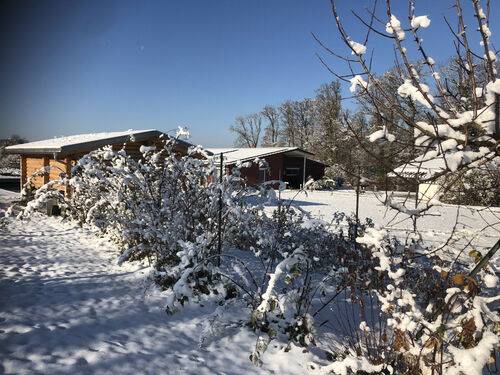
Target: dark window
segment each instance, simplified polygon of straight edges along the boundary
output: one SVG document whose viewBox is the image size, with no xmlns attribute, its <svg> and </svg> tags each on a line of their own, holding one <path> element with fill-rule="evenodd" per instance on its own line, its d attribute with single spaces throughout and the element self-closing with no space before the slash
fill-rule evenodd
<svg viewBox="0 0 500 375">
<path fill-rule="evenodd" d="M 285 176 L 298 176 L 299 174 L 299 168 L 285 168 Z"/>
<path fill-rule="evenodd" d="M 265 181 L 265 179 L 266 169 L 262 168 L 260 168 L 259 171 L 259 183 L 264 183 Z"/>
</svg>

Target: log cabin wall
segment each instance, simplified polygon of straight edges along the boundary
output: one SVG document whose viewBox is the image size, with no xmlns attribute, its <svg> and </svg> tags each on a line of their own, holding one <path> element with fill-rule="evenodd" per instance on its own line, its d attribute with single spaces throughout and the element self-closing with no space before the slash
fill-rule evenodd
<svg viewBox="0 0 500 375">
<path fill-rule="evenodd" d="M 97 149 L 96 147 L 58 155 L 55 161 L 53 154 L 35 154 L 21 155 L 20 161 L 21 175 L 21 188 L 35 172 L 47 166 L 52 166 L 55 168 L 50 168 L 49 173 L 31 178 L 33 185 L 36 190 L 50 181 L 59 180 L 61 173 L 66 173 L 67 177 L 71 175 L 71 167 L 67 164 L 75 165 L 79 159 L 88 153 Z M 135 160 L 139 160 L 143 157 L 140 151 L 140 146 L 156 146 L 157 150 L 161 149 L 166 142 L 158 137 L 152 137 L 133 142 L 131 141 L 125 143 L 113 144 L 112 147 L 114 151 L 118 151 L 124 148 L 127 154 Z M 177 144 L 174 148 L 175 153 L 181 155 L 187 155 L 187 150 Z M 54 187 L 61 190 L 64 190 L 66 194 L 70 194 L 70 190 L 60 185 L 55 185 Z"/>
<path fill-rule="evenodd" d="M 42 175 L 38 175 L 34 177 L 31 176 L 36 172 L 41 169 L 45 166 L 46 157 L 42 155 L 26 155 L 24 158 L 25 164 L 22 159 L 21 164 L 21 169 L 24 166 L 26 172 L 21 174 L 26 176 L 24 183 L 22 181 L 22 184 L 26 183 L 28 178 L 32 177 L 32 181 L 33 185 L 37 188 L 43 186 L 46 178 Z"/>
</svg>

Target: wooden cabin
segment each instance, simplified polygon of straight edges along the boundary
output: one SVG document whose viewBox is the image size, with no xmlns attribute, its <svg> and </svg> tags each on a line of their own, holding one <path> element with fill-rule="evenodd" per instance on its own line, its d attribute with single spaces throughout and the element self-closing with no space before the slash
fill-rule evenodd
<svg viewBox="0 0 500 375">
<path fill-rule="evenodd" d="M 245 178 L 248 184 L 254 186 L 272 180 L 285 182 L 289 188 L 298 188 L 306 182 L 310 178 L 318 180 L 324 177 L 325 169 L 329 165 L 313 160 L 314 154 L 296 147 L 262 147 L 260 148 L 209 148 L 208 151 L 212 153 L 216 159 L 222 153 L 225 172 L 230 174 L 232 169 L 239 165 L 245 166 L 240 169 L 242 178 Z M 268 168 L 260 166 L 255 159 L 266 160 Z M 252 162 L 248 167 L 244 164 L 249 162 Z"/>
<path fill-rule="evenodd" d="M 171 137 L 157 130 L 129 130 L 124 132 L 112 132 L 76 135 L 56 138 L 10 146 L 5 148 L 6 153 L 20 154 L 20 166 L 21 176 L 20 183 L 22 188 L 30 176 L 37 171 L 48 166 L 55 166 L 59 168 L 50 168 L 50 172 L 34 177 L 32 180 L 35 190 L 50 181 L 59 180 L 61 171 L 71 176 L 71 169 L 81 157 L 92 151 L 111 144 L 115 151 L 125 148 L 126 154 L 136 159 L 141 157 L 140 149 L 141 145 L 162 147 L 165 140 Z M 188 148 L 192 145 L 184 141 L 178 140 L 174 149 L 176 153 L 183 155 L 187 154 Z M 67 192 L 66 188 L 59 187 Z"/>
</svg>

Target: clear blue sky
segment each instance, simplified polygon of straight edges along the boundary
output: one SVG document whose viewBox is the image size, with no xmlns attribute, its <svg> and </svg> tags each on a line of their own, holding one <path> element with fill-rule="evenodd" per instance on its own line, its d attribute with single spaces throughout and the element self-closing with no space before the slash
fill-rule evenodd
<svg viewBox="0 0 500 375">
<path fill-rule="evenodd" d="M 334 70 L 346 73 L 344 65 L 326 56 L 308 32 L 313 31 L 335 51 L 346 51 L 337 36 L 328 0 L 137 1 L 85 0 L 3 1 L 0 6 L 0 139 L 17 133 L 31 141 L 57 136 L 92 132 L 155 128 L 164 132 L 183 124 L 191 131 L 193 143 L 219 147 L 232 145 L 234 136 L 227 130 L 236 116 L 258 112 L 266 104 L 277 105 L 288 99 L 300 99 L 314 96 L 314 90 L 333 78 L 320 63 L 315 55 L 316 50 L 326 57 Z M 430 14 L 432 24 L 422 35 L 432 57 L 441 62 L 454 51 L 441 17 L 442 12 L 454 2 L 449 0 L 419 0 L 417 4 L 417 14 Z M 393 64 L 392 42 L 375 36 L 368 47 L 375 48 L 375 70 L 382 72 Z M 341 14 L 347 15 L 346 26 L 360 42 L 364 39 L 360 25 L 347 13 L 350 7 L 360 8 L 373 2 L 366 0 L 338 0 Z M 395 0 L 394 13 L 407 25 L 407 6 L 403 0 Z M 498 1 L 492 0 L 492 20 L 499 17 Z M 469 1 L 463 1 L 464 9 L 470 9 Z"/>
</svg>

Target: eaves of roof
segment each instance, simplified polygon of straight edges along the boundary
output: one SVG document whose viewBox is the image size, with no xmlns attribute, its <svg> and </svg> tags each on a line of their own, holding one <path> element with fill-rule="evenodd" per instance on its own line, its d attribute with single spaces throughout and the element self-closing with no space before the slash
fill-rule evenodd
<svg viewBox="0 0 500 375">
<path fill-rule="evenodd" d="M 28 144 L 22 144 L 9 146 L 5 148 L 6 153 L 21 154 L 64 154 L 77 152 L 79 151 L 93 149 L 112 144 L 124 143 L 130 141 L 132 136 L 136 141 L 154 137 L 171 137 L 164 133 L 156 130 L 147 131 L 134 133 L 95 140 L 60 146 L 48 147 L 25 147 L 30 145 Z M 176 142 L 182 147 L 188 148 L 192 146 L 190 143 L 180 140 Z"/>
</svg>

